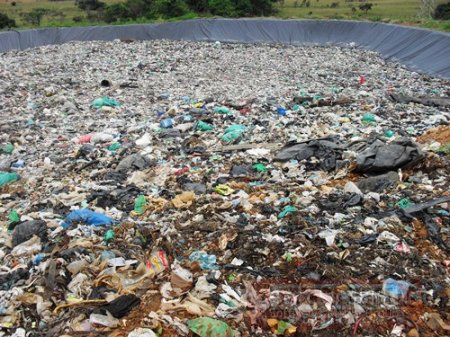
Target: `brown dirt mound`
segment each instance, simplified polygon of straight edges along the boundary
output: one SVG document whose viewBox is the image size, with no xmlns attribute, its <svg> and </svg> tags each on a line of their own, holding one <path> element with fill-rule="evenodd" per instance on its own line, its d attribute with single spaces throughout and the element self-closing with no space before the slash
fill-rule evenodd
<svg viewBox="0 0 450 337">
<path fill-rule="evenodd" d="M 439 127 L 428 130 L 428 131 L 416 139 L 420 143 L 426 143 L 432 141 L 436 141 L 442 144 L 446 144 L 446 143 L 450 142 L 450 126 L 439 126 Z"/>
</svg>

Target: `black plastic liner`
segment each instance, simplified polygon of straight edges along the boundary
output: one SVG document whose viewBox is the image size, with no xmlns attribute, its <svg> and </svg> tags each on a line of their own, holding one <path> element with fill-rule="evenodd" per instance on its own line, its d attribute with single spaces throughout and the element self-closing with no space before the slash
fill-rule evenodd
<svg viewBox="0 0 450 337">
<path fill-rule="evenodd" d="M 344 45 L 349 44 L 362 48 L 375 51 L 388 60 L 398 61 L 411 70 L 443 78 L 450 78 L 450 34 L 423 29 L 382 23 L 333 20 L 286 20 L 264 19 L 201 19 L 172 23 L 117 26 L 78 27 L 64 28 L 51 28 L 4 32 L 0 33 L 0 52 L 20 49 L 21 50 L 45 45 L 60 44 L 72 41 L 91 41 L 95 40 L 110 41 L 116 39 L 123 39 L 146 40 L 158 39 L 252 43 L 312 44 L 323 45 Z"/>
</svg>

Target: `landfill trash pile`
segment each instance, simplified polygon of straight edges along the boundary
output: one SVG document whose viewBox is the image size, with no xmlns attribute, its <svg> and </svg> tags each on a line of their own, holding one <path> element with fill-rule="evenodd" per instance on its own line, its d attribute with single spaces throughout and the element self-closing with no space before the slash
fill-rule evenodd
<svg viewBox="0 0 450 337">
<path fill-rule="evenodd" d="M 0 336 L 118 336 L 141 337 L 166 336 L 450 336 L 450 217 L 450 82 L 409 71 L 398 64 L 385 61 L 376 54 L 349 46 L 335 47 L 264 45 L 154 41 L 116 41 L 67 44 L 0 54 L 0 210 L 1 220 L 0 253 Z"/>
</svg>

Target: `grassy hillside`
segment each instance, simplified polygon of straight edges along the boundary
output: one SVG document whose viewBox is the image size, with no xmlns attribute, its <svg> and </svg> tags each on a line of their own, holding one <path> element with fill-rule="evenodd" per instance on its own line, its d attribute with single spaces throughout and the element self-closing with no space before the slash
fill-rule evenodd
<svg viewBox="0 0 450 337">
<path fill-rule="evenodd" d="M 285 0 L 277 5 L 279 12 L 277 16 L 282 18 L 339 19 L 366 20 L 406 24 L 441 30 L 450 32 L 450 21 L 438 21 L 426 19 L 421 15 L 420 0 L 368 0 L 373 4 L 373 8 L 366 13 L 358 8 L 362 3 L 357 0 L 350 1 L 346 0 Z M 6 13 L 10 17 L 14 19 L 19 27 L 32 27 L 23 18 L 21 13 L 28 12 L 35 8 L 46 8 L 55 11 L 54 15 L 44 17 L 40 26 L 68 26 L 102 24 L 88 20 L 85 13 L 77 8 L 74 0 L 52 1 L 45 0 L 0 0 L 0 12 Z M 102 0 L 108 4 L 120 2 L 124 0 Z M 80 22 L 74 22 L 73 17 L 81 17 L 84 19 Z M 449 0 L 439 0 L 435 3 L 444 3 Z M 195 15 L 191 13 L 184 18 L 191 18 Z M 13 1 L 17 4 L 12 6 Z"/>
<path fill-rule="evenodd" d="M 323 18 L 363 20 L 380 21 L 394 23 L 402 23 L 412 25 L 417 25 L 425 27 L 438 29 L 446 31 L 450 31 L 450 21 L 443 21 L 439 22 L 425 18 L 421 9 L 421 0 L 367 0 L 374 5 L 366 14 L 359 7 L 362 3 L 358 1 L 330 0 L 309 0 L 309 7 L 306 7 L 306 0 L 302 6 L 303 0 L 286 0 L 279 7 L 279 16 L 283 18 L 304 18 L 319 19 Z M 449 0 L 438 0 L 436 4 L 445 3 Z M 333 7 L 333 3 L 338 4 L 337 7 Z"/>
</svg>

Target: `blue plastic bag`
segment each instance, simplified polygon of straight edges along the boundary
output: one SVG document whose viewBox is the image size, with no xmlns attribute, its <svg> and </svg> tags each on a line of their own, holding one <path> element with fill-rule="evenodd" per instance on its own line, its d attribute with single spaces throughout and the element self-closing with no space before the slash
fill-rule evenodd
<svg viewBox="0 0 450 337">
<path fill-rule="evenodd" d="M 282 116 L 286 116 L 287 112 L 287 109 L 283 107 L 278 107 L 277 110 L 278 115 Z"/>
<path fill-rule="evenodd" d="M 206 252 L 202 251 L 195 251 L 189 256 L 189 260 L 191 261 L 195 261 L 199 262 L 200 266 L 203 270 L 210 270 L 219 269 L 219 267 L 216 263 L 216 256 L 214 255 L 208 255 Z"/>
<path fill-rule="evenodd" d="M 171 128 L 173 125 L 173 120 L 171 118 L 167 118 L 163 120 L 160 123 L 161 128 Z"/>
<path fill-rule="evenodd" d="M 389 296 L 394 298 L 401 299 L 405 298 L 407 296 L 410 285 L 408 282 L 404 281 L 399 281 L 389 278 L 384 281 L 382 289 L 385 294 Z"/>
<path fill-rule="evenodd" d="M 104 225 L 108 226 L 114 223 L 113 219 L 103 214 L 95 212 L 91 210 L 87 209 L 78 209 L 80 210 L 75 210 L 71 212 L 66 216 L 65 221 L 60 225 L 65 229 L 66 229 L 75 222 L 82 222 L 89 225 L 96 226 L 100 226 Z"/>
</svg>

